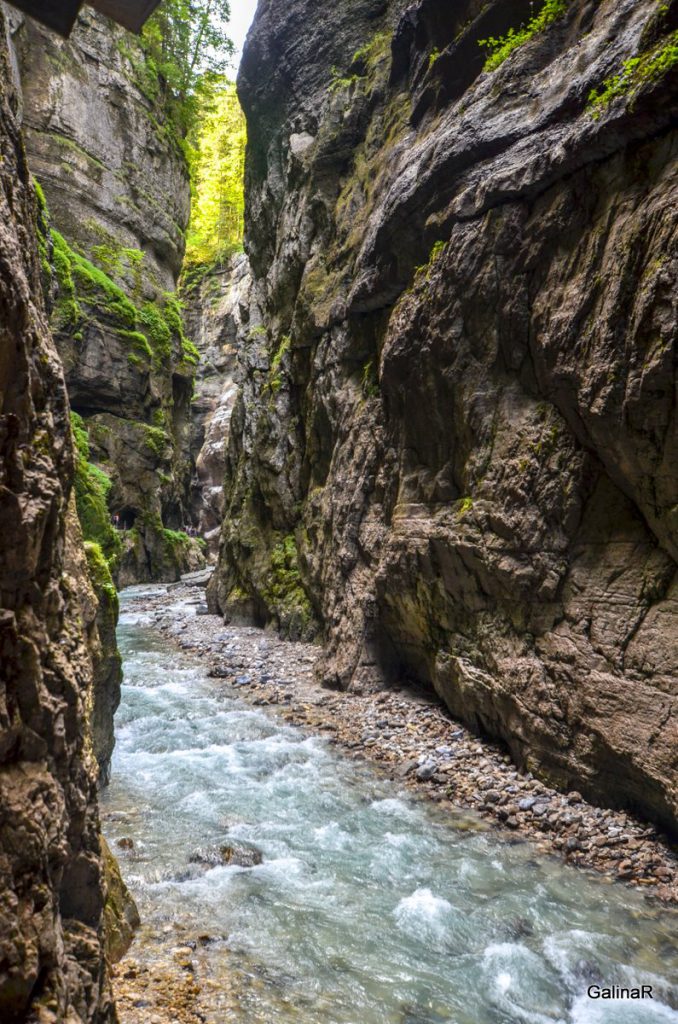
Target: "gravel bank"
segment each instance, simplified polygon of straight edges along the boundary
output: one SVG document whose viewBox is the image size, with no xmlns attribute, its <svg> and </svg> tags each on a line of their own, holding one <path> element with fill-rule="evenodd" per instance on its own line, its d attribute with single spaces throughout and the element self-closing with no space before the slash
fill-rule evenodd
<svg viewBox="0 0 678 1024">
<path fill-rule="evenodd" d="M 313 677 L 319 650 L 316 646 L 284 641 L 263 630 L 239 626 L 225 626 L 218 617 L 193 614 L 205 599 L 202 589 L 185 587 L 141 601 L 153 610 L 158 629 L 181 648 L 204 657 L 208 673 L 255 705 L 268 707 L 289 722 L 323 734 L 354 757 L 368 759 L 403 786 L 440 803 L 477 812 L 482 822 L 511 836 L 532 840 L 540 852 L 556 855 L 573 864 L 597 871 L 609 879 L 642 889 L 648 897 L 667 903 L 678 903 L 678 851 L 660 831 L 624 812 L 591 806 L 576 791 L 564 794 L 548 787 L 528 773 L 519 772 L 501 747 L 478 737 L 450 717 L 445 708 L 432 696 L 407 686 L 373 694 L 338 693 L 320 688 Z M 179 593 L 186 608 L 176 609 Z"/>
</svg>

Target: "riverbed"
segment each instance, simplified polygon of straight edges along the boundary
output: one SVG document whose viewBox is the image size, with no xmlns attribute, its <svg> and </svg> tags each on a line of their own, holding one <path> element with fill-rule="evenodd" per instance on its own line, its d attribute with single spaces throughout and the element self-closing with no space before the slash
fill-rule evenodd
<svg viewBox="0 0 678 1024">
<path fill-rule="evenodd" d="M 124 594 L 119 638 L 126 669 L 111 785 L 102 799 L 105 828 L 145 922 L 132 954 L 139 970 L 160 960 L 188 976 L 200 992 L 200 1012 L 208 1022 L 342 1024 L 677 1024 L 678 932 L 675 912 L 647 902 L 626 887 L 606 883 L 539 853 L 530 843 L 499 837 L 471 812 L 438 807 L 341 752 L 325 738 L 287 723 L 207 675 L 203 660 L 168 643 L 144 605 L 143 590 Z M 598 987 L 636 987 L 651 985 L 653 998 L 640 1001 L 591 999 Z M 250 868 L 219 861 L 221 849 L 253 850 L 262 860 Z"/>
</svg>

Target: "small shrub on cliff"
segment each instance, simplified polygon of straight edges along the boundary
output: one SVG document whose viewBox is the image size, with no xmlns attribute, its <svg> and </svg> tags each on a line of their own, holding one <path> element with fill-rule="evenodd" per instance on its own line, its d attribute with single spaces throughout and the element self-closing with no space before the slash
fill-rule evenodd
<svg viewBox="0 0 678 1024">
<path fill-rule="evenodd" d="M 672 68 L 678 64 L 678 30 L 662 40 L 654 47 L 635 57 L 626 60 L 619 72 L 607 78 L 599 88 L 591 91 L 588 98 L 588 106 L 595 118 L 599 117 L 604 109 L 615 99 L 622 96 L 633 97 L 646 83 L 660 80 Z"/>
<path fill-rule="evenodd" d="M 415 267 L 415 280 L 419 281 L 422 279 L 429 280 L 430 274 L 433 267 L 445 250 L 446 244 L 443 240 L 439 240 L 434 243 L 430 253 L 428 263 Z"/>
<path fill-rule="evenodd" d="M 441 55 L 441 53 L 438 49 L 434 49 L 429 55 L 428 66 L 428 70 L 431 71 L 437 62 Z"/>
<path fill-rule="evenodd" d="M 478 40 L 478 44 L 486 50 L 487 56 L 484 66 L 485 71 L 494 71 L 510 56 L 513 51 L 524 44 L 559 18 L 566 12 L 570 0 L 545 0 L 544 5 L 539 13 L 530 20 L 527 25 L 518 29 L 510 28 L 505 36 L 497 37 L 491 37 L 482 40 Z"/>
<path fill-rule="evenodd" d="M 364 45 L 354 53 L 352 60 L 352 65 L 362 65 L 368 74 L 373 71 L 376 67 L 390 53 L 391 39 L 391 34 L 385 31 L 377 33 Z"/>
</svg>

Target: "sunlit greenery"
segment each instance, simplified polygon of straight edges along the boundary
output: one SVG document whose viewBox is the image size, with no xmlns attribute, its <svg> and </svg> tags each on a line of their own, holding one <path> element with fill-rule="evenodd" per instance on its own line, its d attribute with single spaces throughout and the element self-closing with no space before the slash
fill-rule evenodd
<svg viewBox="0 0 678 1024">
<path fill-rule="evenodd" d="M 592 111 L 594 117 L 599 117 L 603 109 L 619 96 L 633 96 L 645 83 L 659 80 L 672 68 L 678 64 L 678 30 L 657 43 L 655 47 L 625 61 L 620 71 L 606 79 L 600 87 L 591 91 L 588 98 L 588 104 Z"/>
<path fill-rule="evenodd" d="M 484 67 L 485 71 L 494 71 L 510 56 L 513 51 L 524 44 L 559 18 L 566 12 L 570 0 L 546 0 L 540 12 L 525 25 L 517 29 L 510 28 L 505 36 L 497 37 L 491 37 L 478 41 L 480 46 L 486 49 L 487 55 Z"/>
<path fill-rule="evenodd" d="M 148 69 L 162 86 L 167 98 L 173 100 L 181 122 L 179 126 L 184 134 L 189 130 L 196 114 L 198 86 L 204 75 L 223 74 L 229 66 L 234 48 L 227 31 L 227 24 L 230 17 L 230 0 L 164 0 L 145 26 L 141 39 Z"/>
<path fill-rule="evenodd" d="M 181 303 L 174 292 L 161 292 L 153 302 L 145 302 L 138 308 L 105 272 L 75 251 L 57 231 L 51 230 L 52 262 L 59 289 L 51 323 L 56 330 L 70 333 L 76 341 L 82 340 L 82 333 L 93 310 L 130 349 L 130 362 L 141 369 L 166 368 L 173 364 L 176 372 L 191 373 L 199 359 L 199 352 L 185 334 Z"/>
<path fill-rule="evenodd" d="M 207 266 L 227 257 L 242 246 L 244 209 L 244 169 L 246 138 L 245 120 L 233 83 L 222 77 L 200 89 L 196 126 L 192 138 L 192 214 L 187 240 L 186 262 L 188 269 L 197 265 Z"/>
</svg>

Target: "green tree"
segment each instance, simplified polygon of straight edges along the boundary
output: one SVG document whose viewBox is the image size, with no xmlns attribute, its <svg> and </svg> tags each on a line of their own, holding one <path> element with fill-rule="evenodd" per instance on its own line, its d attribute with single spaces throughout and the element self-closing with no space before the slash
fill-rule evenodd
<svg viewBox="0 0 678 1024">
<path fill-rule="evenodd" d="M 168 98 L 175 100 L 181 116 L 180 129 L 187 133 L 196 115 L 196 93 L 203 78 L 222 75 L 229 66 L 235 48 L 227 33 L 227 26 L 230 15 L 230 0 L 164 0 L 144 28 L 141 39 L 147 63 L 163 84 Z"/>
<path fill-rule="evenodd" d="M 244 170 L 246 139 L 246 125 L 234 83 L 222 77 L 207 76 L 197 94 L 197 114 L 193 131 L 190 139 L 193 151 L 191 160 L 193 193 L 191 221 L 188 232 L 186 266 L 209 265 L 227 257 L 242 246 L 244 209 Z"/>
</svg>

